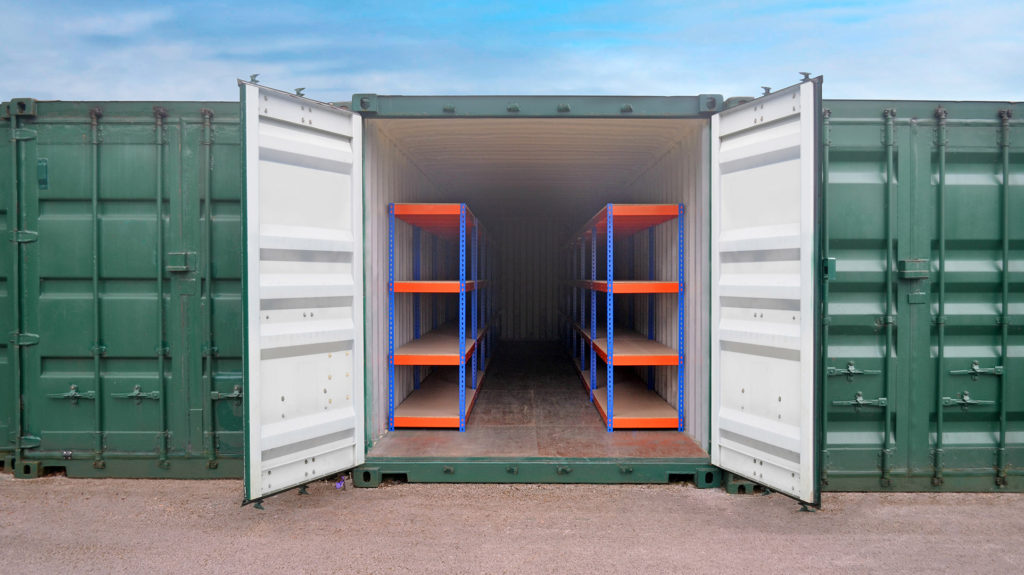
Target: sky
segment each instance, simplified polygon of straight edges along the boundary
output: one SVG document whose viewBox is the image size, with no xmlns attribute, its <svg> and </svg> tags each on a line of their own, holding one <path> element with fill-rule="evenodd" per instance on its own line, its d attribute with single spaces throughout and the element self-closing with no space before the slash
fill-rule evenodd
<svg viewBox="0 0 1024 575">
<path fill-rule="evenodd" d="M 799 71 L 823 76 L 826 99 L 1024 100 L 1024 3 L 1019 0 L 959 2 L 896 0 L 890 2 L 824 1 L 697 2 L 652 0 L 631 2 L 531 1 L 494 2 L 310 1 L 191 2 L 0 0 L 0 101 L 18 97 L 72 100 L 238 100 L 237 79 L 258 73 L 263 84 L 288 91 L 303 86 L 308 97 L 325 101 L 344 101 L 357 91 L 384 94 L 551 94 L 686 95 L 716 93 L 728 96 L 760 95 L 762 86 L 781 88 L 799 81 Z"/>
</svg>

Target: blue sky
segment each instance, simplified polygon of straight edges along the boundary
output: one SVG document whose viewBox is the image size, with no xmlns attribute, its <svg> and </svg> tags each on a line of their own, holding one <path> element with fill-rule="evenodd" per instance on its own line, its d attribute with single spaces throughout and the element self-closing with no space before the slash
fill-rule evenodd
<svg viewBox="0 0 1024 575">
<path fill-rule="evenodd" d="M 648 1 L 626 2 L 378 2 L 371 0 L 352 2 L 69 2 L 0 0 L 4 16 L 0 26 L 0 100 L 26 96 L 42 99 L 156 99 L 237 100 L 236 78 L 259 72 L 265 84 L 284 89 L 305 87 L 307 96 L 322 100 L 347 100 L 354 91 L 393 94 L 692 94 L 757 95 L 762 85 L 778 88 L 797 82 L 800 70 L 824 75 L 826 98 L 860 98 L 1024 100 L 1024 1 L 933 2 L 915 1 L 871 2 L 688 2 Z"/>
</svg>

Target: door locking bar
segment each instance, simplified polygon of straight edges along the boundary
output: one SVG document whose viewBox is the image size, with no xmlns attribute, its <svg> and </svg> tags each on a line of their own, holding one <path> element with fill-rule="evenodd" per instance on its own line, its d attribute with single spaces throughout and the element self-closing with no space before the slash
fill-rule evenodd
<svg viewBox="0 0 1024 575">
<path fill-rule="evenodd" d="M 832 402 L 832 405 L 837 406 L 852 406 L 858 411 L 864 407 L 874 407 L 883 408 L 887 406 L 888 404 L 887 398 L 882 397 L 872 400 L 865 400 L 861 391 L 857 391 L 853 400 L 836 400 Z"/>
<path fill-rule="evenodd" d="M 943 404 L 945 407 L 958 406 L 965 412 L 970 406 L 991 405 L 995 403 L 993 400 L 977 400 L 971 399 L 968 389 L 959 394 L 957 398 L 943 397 Z"/>
<path fill-rule="evenodd" d="M 981 368 L 978 361 L 974 360 L 972 363 L 970 368 L 965 370 L 952 370 L 948 372 L 952 375 L 970 375 L 973 381 L 977 381 L 979 376 L 984 375 L 1002 376 L 1004 372 L 1004 366 L 996 366 L 989 368 Z"/>
<path fill-rule="evenodd" d="M 241 385 L 235 385 L 232 392 L 228 393 L 224 393 L 215 391 L 211 392 L 211 398 L 213 401 L 224 400 L 233 400 L 236 405 L 241 405 L 243 395 Z"/>
<path fill-rule="evenodd" d="M 48 394 L 48 397 L 56 399 L 69 399 L 72 405 L 77 405 L 80 400 L 96 400 L 96 395 L 94 391 L 82 392 L 77 391 L 80 390 L 76 384 L 71 384 L 68 392 L 64 393 Z"/>
<path fill-rule="evenodd" d="M 125 399 L 134 399 L 136 404 L 137 405 L 141 405 L 142 401 L 146 399 L 155 400 L 160 400 L 160 391 L 142 392 L 140 385 L 135 385 L 132 392 L 128 393 L 112 393 L 110 397 Z"/>
<path fill-rule="evenodd" d="M 846 368 L 827 367 L 826 372 L 827 376 L 845 376 L 849 382 L 853 381 L 854 376 L 859 375 L 877 375 L 881 374 L 881 370 L 859 370 L 855 368 L 855 363 L 852 361 L 848 361 Z"/>
</svg>

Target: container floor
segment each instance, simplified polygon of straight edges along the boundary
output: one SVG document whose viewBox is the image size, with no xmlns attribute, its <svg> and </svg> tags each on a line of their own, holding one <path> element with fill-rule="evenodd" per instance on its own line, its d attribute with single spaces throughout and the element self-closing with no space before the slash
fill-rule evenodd
<svg viewBox="0 0 1024 575">
<path fill-rule="evenodd" d="M 522 343 L 500 342 L 489 366 L 465 432 L 443 429 L 399 429 L 378 440 L 368 454 L 370 458 L 436 457 L 441 458 L 563 457 L 580 458 L 702 458 L 708 455 L 689 435 L 673 430 L 617 430 L 609 434 L 600 415 L 590 400 L 570 357 L 565 354 L 559 342 Z"/>
</svg>

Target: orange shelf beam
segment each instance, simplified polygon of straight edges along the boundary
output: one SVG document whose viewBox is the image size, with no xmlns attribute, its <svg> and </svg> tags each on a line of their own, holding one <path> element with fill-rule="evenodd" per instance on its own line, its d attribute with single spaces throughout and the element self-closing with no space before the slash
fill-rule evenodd
<svg viewBox="0 0 1024 575">
<path fill-rule="evenodd" d="M 398 281 L 394 282 L 393 289 L 395 293 L 444 293 L 459 294 L 459 281 L 455 280 L 415 280 L 413 281 Z M 485 281 L 466 281 L 466 293 L 485 287 Z"/>
<path fill-rule="evenodd" d="M 619 280 L 613 281 L 613 289 L 615 294 L 646 294 L 667 293 L 674 294 L 678 293 L 680 283 L 671 281 Z M 598 292 L 607 293 L 607 281 L 596 280 L 598 281 L 588 280 L 583 282 L 585 288 L 598 291 Z"/>
<path fill-rule="evenodd" d="M 679 206 L 675 204 L 612 204 L 611 208 L 614 219 L 614 232 L 616 236 L 627 236 L 656 225 L 677 218 L 679 213 Z M 608 206 L 604 206 L 574 237 L 578 239 L 588 239 L 596 225 L 598 235 L 604 235 L 606 231 Z"/>
<path fill-rule="evenodd" d="M 423 229 L 432 234 L 447 238 L 458 237 L 460 221 L 460 211 L 462 204 L 415 204 L 394 204 L 396 218 Z M 467 238 L 477 220 L 467 206 L 466 211 L 466 224 Z"/>
</svg>

